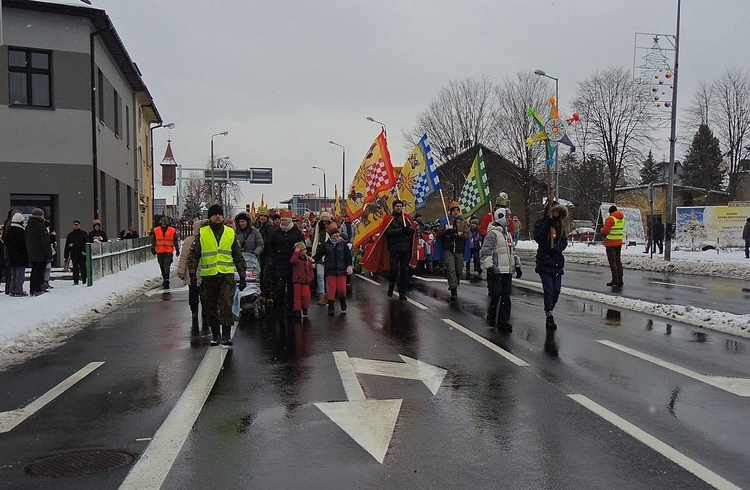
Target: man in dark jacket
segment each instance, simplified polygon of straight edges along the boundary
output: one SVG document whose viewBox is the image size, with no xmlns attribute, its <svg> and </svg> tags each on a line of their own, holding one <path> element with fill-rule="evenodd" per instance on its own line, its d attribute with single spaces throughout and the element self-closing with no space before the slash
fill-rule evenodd
<svg viewBox="0 0 750 490">
<path fill-rule="evenodd" d="M 657 246 L 659 250 L 659 254 L 663 254 L 663 244 L 665 229 L 664 225 L 661 217 L 656 217 L 656 222 L 654 223 L 653 238 L 653 243 Z"/>
<path fill-rule="evenodd" d="M 88 234 L 80 228 L 80 221 L 74 219 L 73 224 L 73 230 L 67 235 L 64 253 L 65 269 L 69 268 L 66 261 L 71 260 L 73 279 L 74 286 L 79 284 L 79 277 L 85 285 L 87 281 L 86 256 L 86 243 L 89 243 Z"/>
<path fill-rule="evenodd" d="M 558 300 L 561 289 L 562 276 L 564 272 L 564 259 L 563 252 L 567 247 L 567 238 L 563 223 L 567 215 L 567 207 L 553 202 L 551 207 L 547 206 L 541 219 L 537 220 L 534 226 L 534 239 L 538 245 L 535 271 L 539 274 L 543 288 L 544 308 L 546 319 L 546 329 L 556 331 L 557 327 L 552 313 Z"/>
<path fill-rule="evenodd" d="M 415 229 L 411 226 L 411 221 L 406 219 L 403 214 L 403 201 L 397 199 L 393 203 L 393 208 L 392 219 L 385 231 L 385 237 L 387 241 L 388 251 L 390 257 L 389 266 L 389 278 L 388 297 L 392 296 L 396 282 L 398 281 L 399 295 L 399 299 L 403 301 L 407 300 L 406 293 L 408 286 L 408 269 L 412 254 L 412 246 Z"/>
<path fill-rule="evenodd" d="M 744 252 L 745 250 L 745 258 L 750 258 L 750 217 L 746 218 L 746 223 L 743 228 L 742 237 L 745 243 Z"/>
<path fill-rule="evenodd" d="M 443 243 L 444 261 L 450 294 L 450 301 L 453 302 L 457 300 L 457 290 L 464 264 L 464 252 L 469 232 L 469 228 L 468 224 L 460 214 L 460 208 L 458 202 L 454 201 L 450 204 L 449 211 L 449 215 L 441 220 L 440 227 L 438 231 L 438 237 Z"/>
<path fill-rule="evenodd" d="M 268 245 L 273 262 L 273 269 L 275 284 L 275 299 L 279 308 L 285 305 L 289 316 L 293 316 L 293 293 L 292 270 L 290 261 L 295 249 L 295 243 L 305 240 L 301 230 L 293 223 L 291 210 L 282 210 L 280 214 L 280 221 L 279 228 L 275 230 Z"/>
<path fill-rule="evenodd" d="M 30 285 L 30 295 L 35 296 L 40 296 L 43 292 L 42 286 L 47 262 L 52 260 L 53 256 L 49 235 L 45 223 L 43 210 L 39 208 L 34 208 L 28 220 L 25 231 L 26 245 L 29 260 L 31 268 Z"/>
</svg>

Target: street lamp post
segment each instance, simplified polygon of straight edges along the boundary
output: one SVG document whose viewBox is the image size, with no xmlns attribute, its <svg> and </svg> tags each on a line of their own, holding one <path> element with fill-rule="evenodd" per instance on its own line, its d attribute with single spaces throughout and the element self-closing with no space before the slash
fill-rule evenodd
<svg viewBox="0 0 750 490">
<path fill-rule="evenodd" d="M 311 185 L 318 188 L 318 213 L 319 215 L 322 210 L 321 199 L 321 187 L 319 184 L 313 183 Z"/>
<path fill-rule="evenodd" d="M 210 195 L 211 201 L 211 205 L 213 205 L 215 200 L 214 196 L 215 192 L 214 175 L 214 137 L 219 135 L 226 136 L 229 134 L 227 130 L 223 132 L 217 133 L 212 135 L 210 140 L 211 160 L 211 191 Z"/>
<path fill-rule="evenodd" d="M 667 232 L 665 238 L 664 260 L 671 261 L 671 242 L 674 226 L 674 174 L 675 156 L 676 128 L 677 94 L 679 51 L 680 25 L 680 20 L 681 0 L 677 1 L 677 16 L 675 40 L 675 60 L 673 72 L 673 85 L 671 111 L 670 151 L 669 167 L 668 174 L 667 209 Z"/>
<path fill-rule="evenodd" d="M 387 128 L 385 124 L 373 118 L 368 116 L 366 119 L 371 122 L 376 123 L 381 125 L 383 129 L 383 131 L 387 136 Z"/>
<path fill-rule="evenodd" d="M 559 145 L 555 149 L 554 161 L 555 169 L 555 198 L 560 200 L 559 189 L 559 172 L 558 161 Z M 548 75 L 545 71 L 541 70 L 535 70 L 533 74 L 551 79 L 555 81 L 555 99 L 559 109 L 559 83 L 558 78 Z"/>
<path fill-rule="evenodd" d="M 323 173 L 323 200 L 327 202 L 327 193 L 326 178 L 326 174 L 325 169 L 322 168 L 317 166 L 314 166 L 311 168 L 321 170 Z"/>
<path fill-rule="evenodd" d="M 153 131 L 156 129 L 164 127 L 171 130 L 175 127 L 175 123 L 162 124 L 164 123 L 160 123 L 155 126 L 149 128 L 150 132 L 150 143 L 151 177 L 151 221 L 152 219 L 151 225 L 153 225 L 153 217 L 155 209 L 154 199 L 155 199 L 155 170 L 154 154 Z"/>
<path fill-rule="evenodd" d="M 342 148 L 342 178 L 341 195 L 346 195 L 345 182 L 346 181 L 345 174 L 346 165 L 345 148 L 344 146 L 333 141 L 329 141 L 329 143 L 338 147 Z"/>
</svg>

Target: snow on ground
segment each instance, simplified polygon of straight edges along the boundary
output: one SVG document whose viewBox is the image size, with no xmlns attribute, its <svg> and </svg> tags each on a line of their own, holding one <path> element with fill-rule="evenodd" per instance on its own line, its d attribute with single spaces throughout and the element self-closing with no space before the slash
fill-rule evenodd
<svg viewBox="0 0 750 490">
<path fill-rule="evenodd" d="M 73 285 L 72 280 L 55 280 L 57 273 L 53 270 L 51 285 L 55 288 L 38 297 L 13 297 L 0 293 L 0 309 L 3 313 L 0 319 L 0 369 L 22 361 L 46 349 L 58 345 L 89 323 L 102 317 L 122 305 L 133 300 L 147 290 L 155 287 L 161 283 L 161 275 L 155 258 L 113 275 L 105 277 L 93 283 L 92 287 L 81 285 Z M 27 293 L 29 284 L 28 280 L 23 284 Z"/>
<path fill-rule="evenodd" d="M 118 307 L 135 299 L 148 290 L 157 287 L 161 281 L 157 262 L 153 259 L 120 273 L 100 279 L 90 287 L 73 285 L 71 280 L 55 280 L 57 273 L 53 273 L 52 290 L 42 296 L 16 298 L 0 293 L 0 310 L 4 313 L 0 322 L 0 369 L 22 361 L 44 350 L 59 344 L 91 322 L 104 316 Z M 655 253 L 652 260 L 640 246 L 623 249 L 623 263 L 627 269 L 652 270 L 750 280 L 750 259 L 745 259 L 743 250 L 718 253 L 714 250 L 702 252 L 673 251 L 670 263 Z M 750 338 L 750 315 L 737 315 L 681 305 L 659 304 L 612 295 L 572 289 L 563 287 L 563 293 L 592 301 L 641 312 L 697 326 Z M 564 254 L 568 262 L 608 265 L 603 245 L 588 246 L 579 242 L 569 247 Z M 521 240 L 518 247 L 525 261 L 536 251 L 536 243 Z M 541 288 L 536 281 L 516 280 L 525 287 Z"/>
</svg>

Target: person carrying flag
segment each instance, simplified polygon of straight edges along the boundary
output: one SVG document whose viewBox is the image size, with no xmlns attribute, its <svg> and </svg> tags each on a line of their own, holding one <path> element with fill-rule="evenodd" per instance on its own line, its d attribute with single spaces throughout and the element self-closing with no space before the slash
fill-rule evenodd
<svg viewBox="0 0 750 490">
<path fill-rule="evenodd" d="M 416 250 L 413 246 L 415 234 L 415 228 L 410 217 L 407 221 L 403 212 L 403 201 L 397 199 L 393 201 L 393 211 L 390 222 L 385 229 L 385 233 L 390 257 L 389 282 L 388 293 L 389 297 L 393 296 L 394 288 L 398 280 L 399 298 L 402 301 L 407 300 L 406 293 L 408 286 L 408 267 L 412 256 L 412 252 Z"/>
</svg>

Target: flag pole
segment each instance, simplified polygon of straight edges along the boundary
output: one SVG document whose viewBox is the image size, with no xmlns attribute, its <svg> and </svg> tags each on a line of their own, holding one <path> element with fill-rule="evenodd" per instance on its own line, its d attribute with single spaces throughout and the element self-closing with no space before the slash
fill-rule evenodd
<svg viewBox="0 0 750 490">
<path fill-rule="evenodd" d="M 443 205 L 446 218 L 446 221 L 448 218 L 448 212 L 447 208 L 445 204 L 445 199 L 443 193 L 442 187 L 440 187 L 439 191 L 440 189 L 441 202 Z"/>
</svg>

